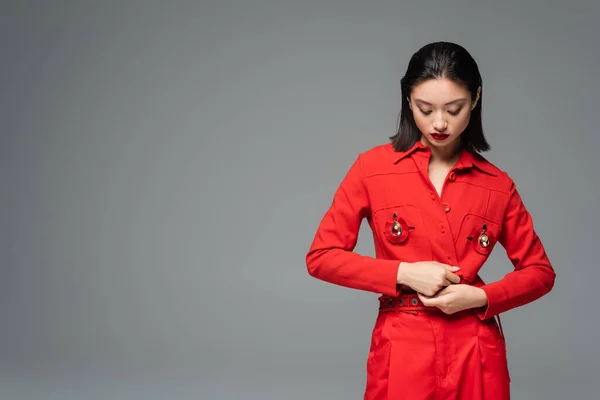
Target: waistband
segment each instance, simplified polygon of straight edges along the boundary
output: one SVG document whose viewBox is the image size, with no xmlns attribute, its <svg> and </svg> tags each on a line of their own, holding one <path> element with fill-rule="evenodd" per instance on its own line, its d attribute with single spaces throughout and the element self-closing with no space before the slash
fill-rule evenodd
<svg viewBox="0 0 600 400">
<path fill-rule="evenodd" d="M 426 306 L 421 302 L 416 293 L 402 293 L 397 297 L 379 297 L 379 311 L 434 311 L 439 312 L 440 310 L 436 307 Z"/>
<path fill-rule="evenodd" d="M 408 290 L 402 290 L 409 293 L 402 293 L 397 297 L 387 297 L 381 296 L 379 299 L 379 311 L 383 312 L 400 311 L 426 311 L 441 312 L 441 310 L 436 307 L 426 306 L 422 303 L 415 291 L 411 292 Z M 497 320 L 497 324 L 501 335 L 504 340 L 505 338 L 500 315 L 493 317 Z"/>
</svg>

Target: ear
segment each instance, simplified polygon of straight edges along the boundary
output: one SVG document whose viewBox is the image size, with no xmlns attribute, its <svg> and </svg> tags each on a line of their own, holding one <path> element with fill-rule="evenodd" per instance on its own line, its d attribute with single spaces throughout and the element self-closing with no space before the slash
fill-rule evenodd
<svg viewBox="0 0 600 400">
<path fill-rule="evenodd" d="M 412 105 L 411 104 L 410 99 L 411 98 L 407 97 L 407 101 L 410 109 L 412 110 Z"/>
<path fill-rule="evenodd" d="M 473 102 L 471 107 L 471 111 L 472 110 L 476 107 L 480 97 L 481 91 L 481 86 L 479 86 L 477 90 L 477 93 L 476 98 Z"/>
</svg>

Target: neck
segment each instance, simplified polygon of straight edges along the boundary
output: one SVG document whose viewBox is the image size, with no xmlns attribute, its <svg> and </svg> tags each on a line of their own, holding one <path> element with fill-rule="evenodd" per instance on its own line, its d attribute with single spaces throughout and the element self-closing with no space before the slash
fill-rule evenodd
<svg viewBox="0 0 600 400">
<path fill-rule="evenodd" d="M 443 148 L 439 148 L 435 146 L 431 146 L 423 136 L 420 141 L 431 149 L 431 157 L 430 161 L 437 163 L 449 164 L 453 165 L 457 161 L 460 156 L 461 151 L 460 141 L 458 137 L 455 142 L 450 145 Z"/>
</svg>

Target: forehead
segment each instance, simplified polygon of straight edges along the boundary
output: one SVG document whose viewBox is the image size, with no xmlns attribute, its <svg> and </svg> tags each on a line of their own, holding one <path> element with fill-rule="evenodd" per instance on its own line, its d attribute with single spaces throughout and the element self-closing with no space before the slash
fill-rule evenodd
<svg viewBox="0 0 600 400">
<path fill-rule="evenodd" d="M 467 88 L 462 85 L 445 78 L 441 78 L 437 79 L 429 79 L 414 86 L 411 94 L 413 98 L 417 98 L 433 104 L 444 104 L 462 97 L 469 98 L 470 94 Z"/>
</svg>

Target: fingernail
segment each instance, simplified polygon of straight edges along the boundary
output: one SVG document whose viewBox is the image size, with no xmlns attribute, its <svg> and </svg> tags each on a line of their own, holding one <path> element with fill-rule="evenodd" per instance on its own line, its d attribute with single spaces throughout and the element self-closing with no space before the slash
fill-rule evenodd
<svg viewBox="0 0 600 400">
<path fill-rule="evenodd" d="M 460 270 L 460 267 L 456 266 L 452 267 L 451 269 L 455 271 Z"/>
</svg>

